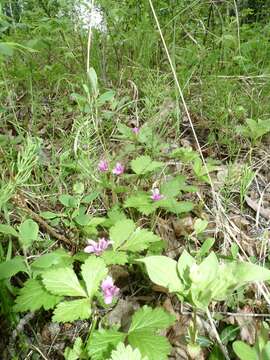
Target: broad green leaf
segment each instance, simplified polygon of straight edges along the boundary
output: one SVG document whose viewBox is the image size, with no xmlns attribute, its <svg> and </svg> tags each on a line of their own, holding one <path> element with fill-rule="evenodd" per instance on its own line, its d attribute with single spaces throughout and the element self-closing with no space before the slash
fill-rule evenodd
<svg viewBox="0 0 270 360">
<path fill-rule="evenodd" d="M 38 237 L 38 233 L 39 229 L 38 224 L 34 221 L 30 219 L 27 219 L 20 225 L 18 229 L 19 231 L 19 240 L 22 245 L 27 250 Z"/>
<path fill-rule="evenodd" d="M 145 263 L 148 274 L 152 282 L 163 287 L 168 288 L 170 292 L 181 292 L 183 289 L 183 284 L 178 276 L 177 269 L 177 262 L 169 257 L 163 256 L 151 256 L 143 259 L 139 259 L 136 261 Z"/>
<path fill-rule="evenodd" d="M 73 348 L 68 347 L 65 349 L 64 356 L 65 360 L 76 360 L 80 359 L 80 356 L 83 350 L 83 342 L 81 338 L 79 337 L 77 337 L 74 343 L 74 344 Z"/>
<path fill-rule="evenodd" d="M 143 175 L 151 172 L 157 169 L 158 169 L 164 165 L 162 162 L 154 161 L 148 156 L 140 156 L 135 159 L 131 161 L 131 167 L 134 172 L 138 175 Z"/>
<path fill-rule="evenodd" d="M 0 224 L 0 233 L 1 233 L 5 235 L 11 235 L 15 237 L 18 237 L 19 235 L 17 231 L 11 226 L 3 224 Z"/>
<path fill-rule="evenodd" d="M 171 350 L 171 347 L 169 342 L 165 337 L 157 335 L 147 331 L 143 330 L 132 331 L 128 336 L 128 340 L 130 344 L 133 348 L 138 348 L 142 356 L 146 356 L 150 360 L 167 360 Z"/>
<path fill-rule="evenodd" d="M 259 266 L 251 263 L 245 262 L 236 262 L 238 263 L 225 264 L 225 268 L 226 267 L 228 266 L 233 267 L 235 276 L 240 286 L 240 282 L 242 284 L 248 283 L 246 282 L 265 281 L 270 280 L 270 270 L 265 268 L 266 267 Z"/>
<path fill-rule="evenodd" d="M 40 215 L 43 218 L 48 220 L 55 219 L 55 218 L 63 216 L 62 214 L 58 214 L 53 212 L 47 211 L 43 211 L 45 212 L 41 212 Z"/>
<path fill-rule="evenodd" d="M 90 215 L 85 214 L 81 214 L 79 215 L 74 218 L 75 222 L 79 225 L 84 226 L 90 225 L 91 217 Z"/>
<path fill-rule="evenodd" d="M 122 220 L 117 222 L 110 230 L 110 238 L 112 242 L 113 240 L 113 249 L 116 250 L 132 235 L 135 229 L 135 225 L 133 221 L 128 219 L 126 220 Z"/>
<path fill-rule="evenodd" d="M 97 198 L 100 194 L 100 192 L 98 191 L 94 191 L 88 195 L 85 196 L 81 201 L 81 203 L 88 204 L 90 203 Z"/>
<path fill-rule="evenodd" d="M 106 330 L 102 329 L 94 332 L 93 331 L 93 335 L 89 339 L 87 345 L 87 350 L 90 357 L 94 360 L 103 360 L 108 358 L 111 352 L 116 346 L 119 343 L 125 341 L 126 334 L 125 334 L 113 329 Z"/>
<path fill-rule="evenodd" d="M 50 294 L 45 288 L 42 284 L 40 280 L 30 279 L 25 282 L 24 287 L 20 289 L 19 294 L 15 300 L 16 304 L 14 307 L 14 310 L 20 312 L 30 311 L 34 312 L 42 307 L 47 310 L 54 308 L 56 304 L 58 304 L 61 299 L 61 297 Z"/>
<path fill-rule="evenodd" d="M 61 267 L 59 266 L 64 267 L 70 265 L 73 261 L 72 257 L 63 249 L 58 249 L 50 253 L 42 255 L 35 260 L 31 265 L 31 268 L 36 271 L 44 271 L 56 266 Z"/>
<path fill-rule="evenodd" d="M 188 286 L 190 286 L 191 282 L 189 276 L 190 269 L 192 265 L 196 264 L 196 262 L 194 258 L 193 258 L 185 249 L 178 260 L 177 266 L 179 275 L 184 283 Z"/>
<path fill-rule="evenodd" d="M 104 221 L 104 226 L 109 227 L 113 225 L 117 222 L 121 220 L 125 220 L 126 219 L 126 215 L 124 213 L 120 208 L 120 207 L 116 205 L 111 209 L 107 212 L 108 220 L 107 218 L 105 223 Z"/>
<path fill-rule="evenodd" d="M 87 297 L 86 293 L 80 284 L 76 275 L 74 271 L 69 267 L 62 268 L 50 270 L 42 274 L 43 279 L 43 283 L 47 290 L 53 294 L 63 296 L 78 296 Z"/>
<path fill-rule="evenodd" d="M 91 66 L 87 74 L 90 81 L 91 86 L 92 90 L 92 92 L 95 98 L 97 97 L 99 92 L 98 85 L 98 80 L 96 72 L 94 68 L 92 67 Z"/>
<path fill-rule="evenodd" d="M 204 231 L 207 227 L 208 226 L 208 222 L 205 220 L 200 219 L 196 219 L 194 226 L 195 234 L 198 235 L 204 232 Z"/>
<path fill-rule="evenodd" d="M 259 360 L 259 358 L 256 353 L 255 349 L 250 346 L 246 344 L 242 341 L 235 341 L 233 344 L 233 349 L 237 356 L 242 360 Z"/>
<path fill-rule="evenodd" d="M 112 351 L 110 360 L 150 360 L 146 357 L 142 357 L 140 352 L 137 348 L 133 350 L 130 345 L 126 346 L 122 343 L 119 343 L 117 346 L 116 350 L 114 350 Z"/>
<path fill-rule="evenodd" d="M 175 317 L 162 309 L 163 308 L 156 308 L 152 309 L 152 308 L 147 306 L 143 306 L 134 314 L 132 318 L 132 322 L 128 333 L 139 330 L 143 330 L 150 331 L 154 332 L 158 330 L 164 329 L 172 325 L 175 321 Z"/>
<path fill-rule="evenodd" d="M 186 178 L 183 176 L 177 176 L 171 180 L 161 185 L 160 190 L 161 194 L 165 195 L 167 197 L 173 197 L 178 196 L 181 192 L 182 189 L 185 184 L 185 182 Z"/>
<path fill-rule="evenodd" d="M 64 301 L 58 304 L 55 309 L 53 314 L 52 320 L 55 322 L 71 322 L 77 320 L 82 320 L 89 319 L 91 312 L 90 300 L 87 298 L 85 299 L 81 299 L 69 301 Z"/>
<path fill-rule="evenodd" d="M 168 211 L 178 215 L 184 213 L 189 212 L 193 209 L 194 205 L 192 202 L 186 201 L 177 201 L 176 199 L 172 198 L 164 198 L 166 199 L 162 200 L 156 202 L 156 206 L 166 209 Z"/>
<path fill-rule="evenodd" d="M 59 196 L 59 200 L 63 206 L 64 205 L 66 207 L 76 208 L 78 204 L 78 200 L 74 197 L 68 194 L 63 194 Z"/>
<path fill-rule="evenodd" d="M 103 253 L 101 256 L 104 261 L 106 264 L 107 265 L 123 265 L 127 263 L 128 262 L 128 258 L 126 253 L 121 251 L 118 251 L 108 250 L 104 252 Z"/>
<path fill-rule="evenodd" d="M 158 236 L 154 234 L 150 231 L 145 229 L 140 229 L 138 228 L 127 240 L 123 245 L 121 245 L 119 249 L 134 252 L 139 252 L 147 248 L 150 243 L 156 242 L 161 240 Z"/>
<path fill-rule="evenodd" d="M 105 263 L 101 258 L 98 258 L 94 256 L 90 256 L 81 267 L 82 271 L 81 272 L 83 278 L 86 285 L 87 290 L 89 298 L 91 298 L 98 289 L 101 281 L 106 277 L 108 271 L 107 271 Z"/>
<path fill-rule="evenodd" d="M 124 207 L 127 208 L 135 208 L 140 212 L 145 215 L 149 215 L 154 212 L 157 208 L 158 206 L 157 202 L 153 202 L 150 197 L 150 194 L 149 194 L 141 192 L 134 195 L 132 195 L 125 200 Z"/>
<path fill-rule="evenodd" d="M 23 272 L 27 273 L 28 271 L 24 261 L 24 258 L 20 256 L 16 256 L 10 260 L 0 263 L 0 280 L 8 279 L 13 276 L 17 274 L 19 272 Z"/>
</svg>

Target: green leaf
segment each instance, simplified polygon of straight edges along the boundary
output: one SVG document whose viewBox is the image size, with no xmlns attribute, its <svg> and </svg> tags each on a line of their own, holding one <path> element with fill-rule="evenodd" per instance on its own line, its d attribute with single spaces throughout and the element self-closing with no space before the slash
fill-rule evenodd
<svg viewBox="0 0 270 360">
<path fill-rule="evenodd" d="M 148 156 L 140 156 L 135 159 L 131 161 L 131 167 L 134 172 L 138 175 L 144 175 L 158 169 L 164 165 L 164 163 L 156 161 L 154 161 Z"/>
<path fill-rule="evenodd" d="M 65 349 L 64 356 L 65 360 L 76 360 L 80 359 L 80 356 L 83 351 L 83 342 L 81 338 L 79 337 L 77 337 L 74 343 L 74 344 L 73 348 L 68 347 Z"/>
<path fill-rule="evenodd" d="M 20 256 L 16 256 L 10 260 L 0 263 L 0 280 L 8 279 L 15 275 L 19 272 L 23 272 L 27 273 L 28 271 L 24 261 L 24 258 Z"/>
<path fill-rule="evenodd" d="M 198 235 L 204 232 L 204 231 L 207 227 L 208 226 L 208 222 L 205 220 L 200 219 L 196 219 L 194 226 L 195 234 Z"/>
<path fill-rule="evenodd" d="M 126 346 L 122 343 L 119 343 L 117 346 L 116 350 L 114 350 L 112 351 L 110 360 L 150 360 L 146 357 L 142 357 L 140 352 L 137 348 L 133 350 L 130 345 Z"/>
<path fill-rule="evenodd" d="M 8 225 L 2 224 L 0 224 L 0 233 L 7 235 L 11 235 L 15 237 L 18 237 L 19 235 L 17 231 L 12 227 Z"/>
<path fill-rule="evenodd" d="M 193 208 L 194 206 L 192 202 L 186 201 L 177 201 L 176 199 L 172 198 L 164 198 L 166 199 L 162 200 L 156 202 L 156 206 L 166 209 L 168 211 L 178 215 L 183 213 L 190 212 Z"/>
<path fill-rule="evenodd" d="M 19 240 L 23 247 L 26 249 L 30 247 L 34 241 L 36 241 L 38 237 L 38 234 L 39 228 L 37 223 L 30 219 L 27 219 L 20 225 L 18 229 L 19 231 Z"/>
<path fill-rule="evenodd" d="M 87 74 L 90 81 L 92 92 L 95 98 L 97 97 L 99 92 L 98 85 L 98 80 L 96 72 L 94 68 L 92 67 L 91 66 Z"/>
<path fill-rule="evenodd" d="M 54 308 L 56 304 L 58 304 L 62 297 L 56 296 L 51 294 L 45 289 L 40 280 L 30 279 L 25 282 L 24 287 L 20 289 L 19 294 L 15 300 L 16 304 L 14 307 L 14 310 L 20 312 L 30 311 L 34 312 L 42 307 L 47 310 Z"/>
<path fill-rule="evenodd" d="M 79 225 L 84 226 L 90 225 L 91 217 L 90 215 L 85 214 L 81 214 L 79 215 L 74 218 L 75 222 Z"/>
<path fill-rule="evenodd" d="M 106 264 L 107 265 L 123 265 L 127 263 L 128 263 L 128 258 L 126 253 L 121 251 L 118 251 L 108 250 L 104 252 L 103 253 L 101 256 L 102 258 Z"/>
<path fill-rule="evenodd" d="M 132 322 L 128 333 L 139 330 L 145 330 L 155 332 L 160 329 L 164 329 L 172 325 L 175 321 L 175 317 L 162 309 L 163 308 L 157 308 L 153 309 L 148 306 L 144 306 L 134 313 L 132 318 Z"/>
<path fill-rule="evenodd" d="M 89 319 L 91 312 L 90 300 L 88 298 L 86 299 L 81 299 L 69 301 L 64 301 L 58 304 L 55 309 L 54 312 L 52 319 L 55 322 L 71 322 L 77 320 L 82 320 Z"/>
<path fill-rule="evenodd" d="M 235 263 L 225 264 L 225 266 L 229 266 L 233 267 L 233 270 L 236 280 L 240 286 L 246 283 L 250 282 L 261 281 L 265 281 L 270 280 L 270 270 L 263 267 L 251 263 L 245 262 L 240 262 Z"/>
<path fill-rule="evenodd" d="M 90 357 L 94 360 L 103 360 L 107 358 L 118 343 L 125 341 L 126 334 L 120 332 L 116 330 L 112 329 L 106 330 L 102 329 L 94 332 L 93 331 L 93 335 L 89 339 L 87 345 L 87 350 Z"/>
<path fill-rule="evenodd" d="M 43 279 L 43 283 L 47 290 L 53 294 L 63 296 L 78 296 L 87 297 L 86 293 L 81 286 L 75 273 L 72 268 L 67 267 L 62 268 L 50 270 L 42 274 Z"/>
<path fill-rule="evenodd" d="M 207 238 L 203 243 L 199 251 L 198 255 L 202 257 L 206 255 L 213 246 L 215 242 L 215 239 L 213 238 Z"/>
<path fill-rule="evenodd" d="M 126 219 L 126 215 L 124 213 L 117 204 L 111 209 L 109 210 L 107 215 L 108 217 L 108 218 L 104 224 L 104 226 L 109 227 L 110 227 L 116 223 L 117 222 L 121 220 L 125 220 Z"/>
<path fill-rule="evenodd" d="M 106 276 L 108 271 L 107 271 L 105 263 L 101 258 L 98 258 L 94 256 L 90 256 L 81 267 L 82 271 L 81 272 L 83 278 L 86 285 L 87 290 L 89 298 L 91 298 L 97 290 L 99 287 L 100 283 Z"/>
<path fill-rule="evenodd" d="M 45 212 L 41 212 L 40 215 L 43 218 L 48 220 L 55 219 L 55 218 L 63 216 L 62 214 L 59 214 L 48 211 L 43 211 Z"/>
<path fill-rule="evenodd" d="M 181 255 L 179 259 L 177 264 L 178 272 L 183 282 L 188 286 L 192 285 L 191 284 L 191 282 L 189 276 L 190 269 L 192 265 L 196 264 L 195 259 L 185 250 L 184 250 Z"/>
<path fill-rule="evenodd" d="M 155 211 L 158 206 L 158 202 L 153 202 L 151 199 L 149 194 L 142 192 L 132 195 L 125 200 L 124 207 L 127 208 L 135 208 L 140 212 L 145 215 L 149 215 Z"/>
<path fill-rule="evenodd" d="M 162 194 L 169 198 L 172 197 L 178 196 L 181 192 L 182 189 L 185 184 L 185 182 L 186 178 L 183 176 L 177 176 L 171 180 L 161 185 L 160 190 L 161 194 Z"/>
<path fill-rule="evenodd" d="M 72 257 L 63 249 L 58 249 L 50 253 L 42 255 L 35 260 L 31 265 L 31 268 L 35 271 L 44 271 L 49 269 L 52 267 L 63 267 L 71 265 L 73 261 Z"/>
<path fill-rule="evenodd" d="M 143 330 L 134 331 L 128 335 L 128 340 L 130 344 L 133 348 L 138 348 L 142 356 L 146 356 L 150 360 L 167 360 L 171 350 L 171 347 L 168 341 L 165 337 L 157 335 L 147 331 Z"/>
<path fill-rule="evenodd" d="M 145 229 L 140 229 L 138 228 L 127 240 L 121 247 L 120 245 L 120 250 L 124 250 L 134 252 L 139 252 L 147 248 L 148 248 L 149 244 L 152 243 L 162 240 L 157 236 L 150 231 Z"/>
<path fill-rule="evenodd" d="M 81 201 L 81 203 L 88 204 L 95 200 L 100 194 L 100 192 L 99 191 L 95 191 L 91 193 L 90 194 L 85 196 Z"/>
<path fill-rule="evenodd" d="M 136 261 L 145 263 L 148 274 L 152 282 L 163 287 L 168 288 L 170 292 L 181 292 L 183 289 L 183 284 L 178 276 L 177 269 L 177 262 L 172 259 L 168 257 L 162 256 L 151 256 L 143 259 L 139 259 Z"/>
<path fill-rule="evenodd" d="M 78 204 L 78 200 L 74 197 L 68 194 L 63 194 L 59 196 L 59 200 L 61 203 L 61 204 L 65 206 L 65 207 L 76 208 Z"/>
<path fill-rule="evenodd" d="M 233 349 L 237 356 L 242 360 L 259 360 L 259 359 L 256 353 L 255 349 L 246 344 L 242 341 L 235 341 L 233 344 Z"/>
<path fill-rule="evenodd" d="M 4 42 L 0 42 L 0 54 L 7 56 L 12 56 L 14 51 L 13 46 L 12 46 L 8 43 Z"/>
<path fill-rule="evenodd" d="M 112 242 L 113 240 L 113 249 L 115 250 L 119 248 L 133 233 L 135 229 L 135 225 L 133 221 L 128 219 L 126 220 L 122 220 L 117 222 L 110 230 L 110 238 Z"/>
</svg>

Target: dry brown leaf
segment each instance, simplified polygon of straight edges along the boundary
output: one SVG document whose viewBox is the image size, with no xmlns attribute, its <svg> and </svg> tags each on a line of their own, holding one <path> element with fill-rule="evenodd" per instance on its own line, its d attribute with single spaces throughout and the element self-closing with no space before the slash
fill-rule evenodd
<svg viewBox="0 0 270 360">
<path fill-rule="evenodd" d="M 262 216 L 268 220 L 270 220 L 270 209 L 266 209 L 260 206 L 259 203 L 258 203 L 250 198 L 251 197 L 245 196 L 245 200 L 249 207 L 253 209 L 256 213 L 259 212 L 261 216 Z"/>
</svg>

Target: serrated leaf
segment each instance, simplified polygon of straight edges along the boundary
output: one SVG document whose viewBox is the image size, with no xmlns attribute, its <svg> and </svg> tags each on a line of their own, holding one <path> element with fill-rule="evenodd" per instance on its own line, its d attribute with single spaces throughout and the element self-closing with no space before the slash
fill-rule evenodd
<svg viewBox="0 0 270 360">
<path fill-rule="evenodd" d="M 153 202 L 151 199 L 149 194 L 141 192 L 131 196 L 127 198 L 124 204 L 125 209 L 126 208 L 135 208 L 140 212 L 145 215 L 149 215 L 155 211 L 158 206 L 158 202 Z"/>
<path fill-rule="evenodd" d="M 118 251 L 108 250 L 104 252 L 103 253 L 101 257 L 105 261 L 106 265 L 123 265 L 127 263 L 128 262 L 128 258 L 126 253 L 121 251 Z"/>
<path fill-rule="evenodd" d="M 87 297 L 86 293 L 80 284 L 77 277 L 75 273 L 72 268 L 67 267 L 62 268 L 50 270 L 42 274 L 43 283 L 47 290 L 53 294 L 63 296 L 78 296 Z"/>
<path fill-rule="evenodd" d="M 161 194 L 165 195 L 167 197 L 174 197 L 179 195 L 182 189 L 185 185 L 185 183 L 186 177 L 182 176 L 177 176 L 171 180 L 161 185 L 160 190 Z"/>
<path fill-rule="evenodd" d="M 42 307 L 46 310 L 52 309 L 57 304 L 58 304 L 61 299 L 61 297 L 50 294 L 45 288 L 42 284 L 40 280 L 30 279 L 25 282 L 24 287 L 20 289 L 19 294 L 15 300 L 16 304 L 13 309 L 18 312 L 32 311 L 33 312 L 41 308 Z"/>
<path fill-rule="evenodd" d="M 150 231 L 145 229 L 140 229 L 138 228 L 127 240 L 122 246 L 120 246 L 119 250 L 122 250 L 134 252 L 139 252 L 147 248 L 148 248 L 149 244 L 155 242 L 160 241 L 161 239 Z"/>
<path fill-rule="evenodd" d="M 137 261 L 145 263 L 148 274 L 152 282 L 163 287 L 168 288 L 170 292 L 181 292 L 183 289 L 183 284 L 178 276 L 177 269 L 177 262 L 169 257 L 163 256 L 151 256 L 143 259 L 138 259 Z"/>
<path fill-rule="evenodd" d="M 87 350 L 90 357 L 94 360 L 103 360 L 107 358 L 118 343 L 123 342 L 127 334 L 125 334 L 113 329 L 106 330 L 102 329 L 98 331 L 94 331 L 87 344 Z"/>
<path fill-rule="evenodd" d="M 15 237 L 18 237 L 19 235 L 17 231 L 11 226 L 3 224 L 0 224 L 0 233 L 1 233 L 5 235 L 11 235 Z"/>
<path fill-rule="evenodd" d="M 128 335 L 128 340 L 133 348 L 138 348 L 143 356 L 147 356 L 149 360 L 167 360 L 170 353 L 171 349 L 170 343 L 168 341 L 165 337 L 156 335 L 151 332 L 148 332 L 144 330 L 138 330 L 133 332 Z"/>
<path fill-rule="evenodd" d="M 155 332 L 158 330 L 164 329 L 172 325 L 175 321 L 175 317 L 162 309 L 163 308 L 156 308 L 152 309 L 151 307 L 147 306 L 143 306 L 133 315 L 131 325 L 128 333 L 139 330 L 143 330 Z"/>
<path fill-rule="evenodd" d="M 116 250 L 132 235 L 135 229 L 135 225 L 133 221 L 126 219 L 128 220 L 118 221 L 110 230 L 110 238 L 112 242 L 113 240 L 113 249 Z"/>
<path fill-rule="evenodd" d="M 134 172 L 138 175 L 144 175 L 158 169 L 164 165 L 162 162 L 152 160 L 149 156 L 140 156 L 135 159 L 131 161 L 131 167 Z"/>
<path fill-rule="evenodd" d="M 77 320 L 82 320 L 89 319 L 91 312 L 90 300 L 88 298 L 86 299 L 81 299 L 69 301 L 64 301 L 58 304 L 55 309 L 54 312 L 52 319 L 55 322 L 71 322 Z"/>
<path fill-rule="evenodd" d="M 20 256 L 16 256 L 10 260 L 0 263 L 0 280 L 8 279 L 13 276 L 19 272 L 23 272 L 27 273 L 28 271 L 24 261 L 24 258 Z"/>
<path fill-rule="evenodd" d="M 194 206 L 192 202 L 186 201 L 177 201 L 176 199 L 172 198 L 166 198 L 166 199 L 156 202 L 157 205 L 162 208 L 166 209 L 166 210 L 175 214 L 180 214 L 184 213 L 189 212 L 193 209 Z"/>
<path fill-rule="evenodd" d="M 31 219 L 27 219 L 20 225 L 18 229 L 19 231 L 19 240 L 22 245 L 25 249 L 29 248 L 36 239 L 37 241 L 39 228 L 37 223 Z"/>
<path fill-rule="evenodd" d="M 101 258 L 98 258 L 94 256 L 90 256 L 81 267 L 82 271 L 81 272 L 83 278 L 86 285 L 87 290 L 89 298 L 91 298 L 97 290 L 99 287 L 101 280 L 103 280 L 106 276 L 108 271 L 107 271 L 105 263 Z"/>
<path fill-rule="evenodd" d="M 150 360 L 146 357 L 142 357 L 140 352 L 138 349 L 134 349 L 134 351 L 130 345 L 126 346 L 122 343 L 119 343 L 117 346 L 116 350 L 113 350 L 111 356 L 110 360 Z"/>
</svg>

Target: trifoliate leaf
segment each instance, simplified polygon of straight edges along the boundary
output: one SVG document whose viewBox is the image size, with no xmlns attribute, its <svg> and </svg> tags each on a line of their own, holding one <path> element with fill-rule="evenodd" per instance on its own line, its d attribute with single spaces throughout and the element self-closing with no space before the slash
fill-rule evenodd
<svg viewBox="0 0 270 360">
<path fill-rule="evenodd" d="M 76 360 L 80 359 L 80 356 L 83 350 L 83 343 L 81 338 L 79 337 L 77 337 L 74 344 L 73 348 L 67 347 L 65 350 L 64 354 L 65 360 Z"/>
<path fill-rule="evenodd" d="M 107 271 L 105 263 L 101 258 L 98 258 L 94 256 L 90 256 L 81 267 L 82 271 L 81 272 L 83 278 L 86 285 L 87 290 L 89 298 L 91 298 L 97 290 L 99 287 L 101 280 L 103 280 L 106 276 L 108 271 Z"/>
<path fill-rule="evenodd" d="M 163 287 L 168 288 L 170 292 L 181 292 L 183 289 L 183 285 L 178 275 L 177 268 L 177 262 L 169 257 L 163 256 L 150 256 L 143 259 L 138 259 L 137 261 L 145 263 L 148 274 L 152 282 Z"/>
<path fill-rule="evenodd" d="M 138 228 L 120 248 L 120 250 L 124 250 L 134 252 L 138 252 L 148 248 L 149 244 L 155 242 L 160 241 L 160 238 L 156 235 L 151 232 L 151 231 L 144 229 L 140 229 Z"/>
<path fill-rule="evenodd" d="M 103 360 L 108 358 L 111 352 L 116 346 L 119 343 L 124 341 L 126 334 L 120 332 L 116 330 L 112 329 L 106 330 L 102 329 L 97 331 L 94 331 L 87 344 L 87 350 L 90 357 L 94 360 Z"/>
<path fill-rule="evenodd" d="M 140 156 L 135 159 L 131 161 L 131 167 L 134 172 L 138 175 L 143 175 L 151 172 L 163 166 L 164 165 L 162 162 L 154 161 L 148 156 Z"/>
<path fill-rule="evenodd" d="M 121 220 L 116 223 L 110 230 L 110 238 L 112 242 L 113 240 L 113 249 L 115 250 L 119 248 L 133 233 L 135 229 L 135 225 L 133 221 L 131 220 Z"/>
<path fill-rule="evenodd" d="M 87 297 L 86 293 L 80 284 L 78 279 L 75 273 L 72 268 L 67 267 L 62 268 L 50 270 L 42 274 L 43 279 L 43 283 L 47 290 L 53 294 L 63 296 L 78 296 Z"/>
<path fill-rule="evenodd" d="M 13 276 L 19 272 L 26 272 L 28 271 L 26 266 L 25 263 L 24 258 L 20 256 L 16 256 L 10 260 L 0 263 L 0 280 L 8 279 L 9 278 Z"/>
<path fill-rule="evenodd" d="M 42 307 L 46 310 L 54 308 L 55 305 L 58 304 L 61 299 L 61 297 L 50 294 L 45 288 L 42 284 L 40 280 L 30 279 L 25 282 L 24 287 L 20 289 L 19 294 L 15 300 L 16 304 L 14 307 L 14 310 L 19 312 L 32 311 L 36 311 Z"/>
<path fill-rule="evenodd" d="M 91 314 L 91 310 L 90 301 L 87 297 L 87 299 L 81 299 L 69 301 L 64 301 L 58 304 L 55 309 L 54 312 L 52 319 L 55 322 L 71 322 L 77 320 L 84 320 L 89 318 Z"/>
<path fill-rule="evenodd" d="M 127 208 L 135 208 L 140 212 L 145 215 L 149 215 L 155 211 L 158 206 L 158 202 L 153 202 L 150 197 L 150 194 L 144 193 L 145 192 L 141 192 L 134 195 L 132 195 L 125 200 L 124 207 Z"/>
<path fill-rule="evenodd" d="M 134 351 L 130 345 L 126 346 L 122 343 L 119 343 L 117 346 L 116 350 L 114 350 L 112 351 L 110 360 L 150 360 L 146 357 L 142 357 L 140 352 L 138 349 L 134 349 Z"/>
<path fill-rule="evenodd" d="M 23 247 L 23 248 L 28 249 L 32 244 L 35 240 L 37 240 L 39 228 L 37 223 L 34 221 L 30 219 L 26 219 L 19 227 L 19 240 Z"/>
<path fill-rule="evenodd" d="M 144 330 L 139 330 L 131 332 L 128 336 L 128 340 L 130 344 L 133 348 L 138 348 L 142 356 L 147 356 L 149 360 L 167 360 L 170 353 L 171 349 L 170 343 L 168 341 L 165 337 L 156 335 L 151 332 Z"/>
<path fill-rule="evenodd" d="M 157 308 L 153 309 L 147 306 L 143 306 L 134 314 L 132 318 L 132 322 L 128 333 L 139 330 L 143 330 L 155 332 L 158 330 L 164 329 L 172 325 L 175 321 L 175 317 L 162 309 L 163 308 Z"/>
<path fill-rule="evenodd" d="M 103 253 L 101 256 L 104 261 L 105 261 L 106 265 L 123 265 L 127 263 L 128 262 L 128 258 L 126 253 L 121 251 L 118 251 L 108 250 L 104 252 Z"/>
</svg>

